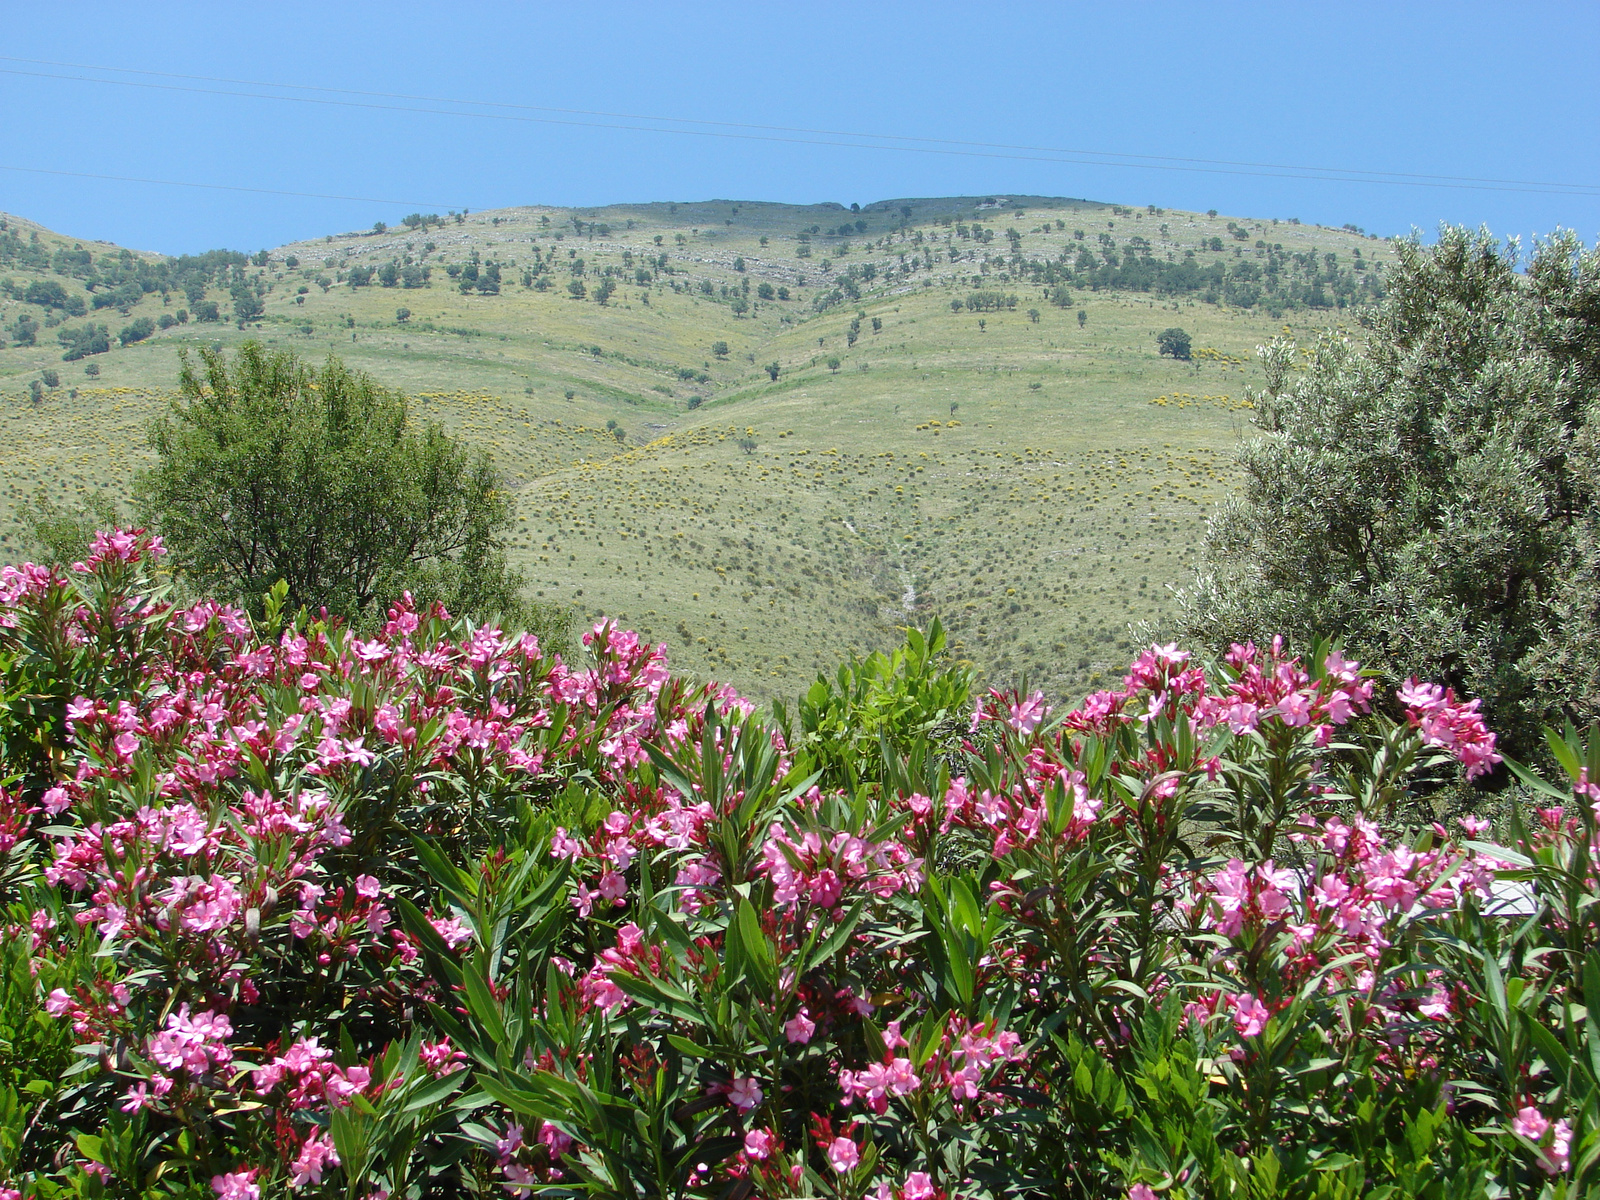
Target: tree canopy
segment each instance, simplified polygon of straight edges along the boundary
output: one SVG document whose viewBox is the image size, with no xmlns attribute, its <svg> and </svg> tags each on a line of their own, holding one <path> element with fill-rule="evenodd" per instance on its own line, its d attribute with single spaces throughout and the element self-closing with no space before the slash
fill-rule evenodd
<svg viewBox="0 0 1600 1200">
<path fill-rule="evenodd" d="M 1160 355 L 1186 361 L 1191 359 L 1192 341 L 1191 336 L 1180 327 L 1171 327 L 1162 331 L 1157 337 L 1157 344 Z"/>
<path fill-rule="evenodd" d="M 1260 434 L 1241 449 L 1245 491 L 1212 521 L 1199 578 L 1183 597 L 1188 630 L 1218 647 L 1281 630 L 1297 636 L 1343 635 L 1350 655 L 1397 676 L 1433 676 L 1479 697 L 1513 753 L 1536 753 L 1539 721 L 1600 718 L 1600 421 L 1600 252 L 1563 233 L 1538 245 L 1523 275 L 1515 243 L 1501 247 L 1486 233 L 1446 227 L 1435 247 L 1402 243 L 1386 300 L 1365 315 L 1365 341 L 1330 334 L 1305 349 L 1283 338 L 1259 350 L 1268 376 L 1265 392 L 1253 397 Z"/>
<path fill-rule="evenodd" d="M 286 351 L 271 351 L 247 341 L 231 362 L 220 351 L 202 350 L 199 365 L 183 354 L 179 398 L 150 428 L 158 463 L 137 481 L 138 504 L 170 546 L 177 569 L 200 588 L 251 603 L 280 579 L 287 584 L 290 605 L 320 606 L 360 622 L 408 589 L 421 601 L 443 600 L 449 609 L 526 619 L 531 615 L 521 595 L 521 577 L 507 566 L 503 533 L 511 524 L 510 506 L 486 452 L 470 450 L 434 423 L 418 427 L 409 422 L 406 398 L 331 357 L 316 371 Z"/>
</svg>

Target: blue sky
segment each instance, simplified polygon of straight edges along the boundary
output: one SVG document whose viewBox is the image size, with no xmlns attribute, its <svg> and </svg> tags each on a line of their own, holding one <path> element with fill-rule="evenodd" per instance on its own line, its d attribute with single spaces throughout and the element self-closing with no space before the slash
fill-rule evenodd
<svg viewBox="0 0 1600 1200">
<path fill-rule="evenodd" d="M 1600 234 L 1599 3 L 995 3 L 585 4 L 296 2 L 116 4 L 77 0 L 0 9 L 0 166 L 361 197 L 340 201 L 0 171 L 0 207 L 71 234 L 173 253 L 223 246 L 248 250 L 436 208 L 719 198 L 845 203 L 946 194 L 1032 193 L 1359 226 L 1384 236 L 1459 221 L 1525 237 L 1564 225 L 1591 242 Z M 1070 150 L 1066 156 L 988 148 L 956 155 L 830 144 L 850 138 L 745 130 L 746 138 L 595 127 L 645 124 L 634 118 L 560 116 L 553 108 Z M 1334 181 L 1272 166 L 1222 173 L 1081 161 L 1081 151 L 1577 185 L 1588 194 Z M 25 63 L 17 59 L 527 106 L 477 110 L 517 119 L 392 110 L 446 107 L 437 103 L 279 90 L 326 104 L 165 89 L 261 92 L 263 88 Z M 164 84 L 164 89 L 86 82 L 84 76 Z"/>
</svg>

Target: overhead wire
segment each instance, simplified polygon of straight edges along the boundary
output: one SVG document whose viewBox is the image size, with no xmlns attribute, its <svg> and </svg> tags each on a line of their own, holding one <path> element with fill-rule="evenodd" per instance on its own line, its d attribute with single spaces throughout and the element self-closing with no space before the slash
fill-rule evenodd
<svg viewBox="0 0 1600 1200">
<path fill-rule="evenodd" d="M 88 179 L 229 191 L 302 198 L 309 198 L 437 208 L 447 206 L 436 202 L 282 190 L 247 186 L 149 178 L 0 164 L 0 170 Z"/>
<path fill-rule="evenodd" d="M 248 92 L 128 79 L 111 79 L 0 67 L 0 74 L 227 97 L 538 124 L 845 148 L 1041 162 L 1058 164 L 1381 185 L 1586 196 L 1600 195 L 1600 185 L 1378 171 L 1366 169 L 1143 155 L 1102 151 L 1032 146 L 719 121 L 484 101 L 171 73 L 0 55 L 0 61 L 257 88 L 322 93 L 312 96 Z M 446 109 L 382 103 L 376 100 L 400 100 L 459 106 Z M 619 124 L 623 121 L 649 121 L 651 125 Z M 330 96 L 366 97 L 360 100 L 334 99 Z M 485 112 L 471 109 L 493 108 L 511 111 Z M 533 113 L 562 114 L 557 116 L 524 115 Z M 581 120 L 577 117 L 608 118 L 603 120 Z"/>
</svg>

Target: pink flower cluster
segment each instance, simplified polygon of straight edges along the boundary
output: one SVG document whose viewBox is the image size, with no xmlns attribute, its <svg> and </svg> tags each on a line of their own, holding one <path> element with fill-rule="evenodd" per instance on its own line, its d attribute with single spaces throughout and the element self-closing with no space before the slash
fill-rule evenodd
<svg viewBox="0 0 1600 1200">
<path fill-rule="evenodd" d="M 1488 730 L 1479 711 L 1481 703 L 1477 698 L 1469 702 L 1457 701 L 1453 689 L 1422 683 L 1413 678 L 1397 692 L 1398 701 L 1405 707 L 1408 720 L 1420 731 L 1427 745 L 1447 750 L 1463 764 L 1468 780 L 1485 774 L 1502 761 L 1495 749 L 1496 735 Z"/>
</svg>

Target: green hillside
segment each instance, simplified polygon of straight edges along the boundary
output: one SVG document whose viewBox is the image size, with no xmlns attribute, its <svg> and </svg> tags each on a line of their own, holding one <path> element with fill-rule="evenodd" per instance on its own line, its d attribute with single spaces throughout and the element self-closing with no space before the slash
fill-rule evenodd
<svg viewBox="0 0 1600 1200">
<path fill-rule="evenodd" d="M 895 625 L 941 616 L 962 650 L 997 681 L 1024 677 L 1054 693 L 1079 692 L 1126 655 L 1129 624 L 1162 616 L 1215 503 L 1230 486 L 1230 447 L 1249 423 L 1242 392 L 1256 376 L 1252 348 L 1288 324 L 1299 335 L 1349 320 L 1349 306 L 1377 293 L 1388 246 L 1354 231 L 1035 196 L 886 201 L 861 209 L 722 201 L 584 209 L 516 208 L 301 242 L 251 256 L 171 258 L 66 238 L 14 217 L 0 228 L 0 552 L 16 553 L 15 505 L 40 487 L 65 500 L 97 488 L 119 497 L 148 454 L 142 429 L 174 381 L 179 348 L 258 338 L 314 358 L 332 352 L 414 397 L 417 411 L 491 448 L 518 500 L 517 554 L 539 594 L 618 620 L 668 644 L 678 666 L 732 680 L 752 695 L 793 694 L 822 664 L 896 640 Z M 1192 362 L 1161 357 L 1155 335 L 1177 325 L 1193 337 Z"/>
</svg>

